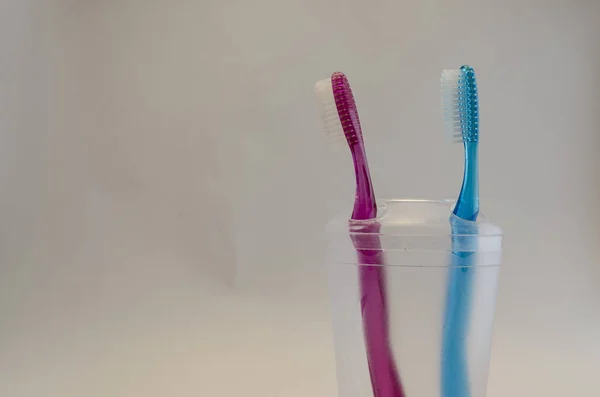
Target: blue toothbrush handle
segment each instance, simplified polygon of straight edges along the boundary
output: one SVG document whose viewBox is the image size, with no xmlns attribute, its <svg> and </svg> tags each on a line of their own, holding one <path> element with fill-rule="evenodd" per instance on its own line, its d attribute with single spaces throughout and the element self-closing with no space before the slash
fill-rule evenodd
<svg viewBox="0 0 600 397">
<path fill-rule="evenodd" d="M 473 279 L 475 270 L 473 266 L 473 252 L 453 252 L 451 264 L 449 270 L 445 314 L 443 328 L 442 359 L 442 397 L 470 397 L 470 386 L 468 370 L 467 348 L 468 332 L 472 299 Z"/>
</svg>

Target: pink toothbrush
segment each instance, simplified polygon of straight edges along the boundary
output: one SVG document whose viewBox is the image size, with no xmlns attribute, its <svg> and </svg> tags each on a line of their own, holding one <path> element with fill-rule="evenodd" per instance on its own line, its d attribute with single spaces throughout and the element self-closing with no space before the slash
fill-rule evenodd
<svg viewBox="0 0 600 397">
<path fill-rule="evenodd" d="M 374 397 L 405 397 L 390 345 L 389 324 L 387 312 L 385 269 L 379 237 L 371 235 L 379 232 L 379 225 L 376 221 L 377 207 L 368 166 L 362 132 L 354 98 L 348 80 L 344 74 L 337 72 L 332 74 L 331 78 L 319 81 L 315 87 L 325 130 L 331 139 L 337 141 L 345 138 L 353 157 L 356 180 L 356 190 L 354 206 L 350 223 L 362 225 L 361 234 L 352 234 L 352 240 L 356 248 L 359 264 L 362 314 L 364 338 L 372 388 Z"/>
</svg>

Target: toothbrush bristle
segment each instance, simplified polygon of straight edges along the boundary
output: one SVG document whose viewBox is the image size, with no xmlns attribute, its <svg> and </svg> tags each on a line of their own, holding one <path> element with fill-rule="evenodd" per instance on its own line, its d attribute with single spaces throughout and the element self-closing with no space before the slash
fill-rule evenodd
<svg viewBox="0 0 600 397">
<path fill-rule="evenodd" d="M 344 147 L 345 143 L 343 127 L 341 123 L 333 93 L 331 78 L 318 81 L 315 85 L 315 91 L 318 109 L 322 121 L 325 134 L 332 148 L 338 150 Z"/>
<path fill-rule="evenodd" d="M 448 141 L 452 143 L 461 142 L 477 142 L 479 137 L 479 116 L 477 87 L 474 69 L 468 66 L 464 66 L 459 69 L 443 70 L 441 78 L 442 108 L 444 123 L 445 135 Z"/>
<path fill-rule="evenodd" d="M 315 86 L 315 90 L 319 109 L 326 135 L 334 147 L 338 148 L 343 145 L 344 138 L 349 145 L 356 143 L 362 139 L 362 133 L 356 107 L 351 89 L 346 76 L 340 72 L 335 72 L 329 79 L 325 79 L 317 82 Z"/>
</svg>

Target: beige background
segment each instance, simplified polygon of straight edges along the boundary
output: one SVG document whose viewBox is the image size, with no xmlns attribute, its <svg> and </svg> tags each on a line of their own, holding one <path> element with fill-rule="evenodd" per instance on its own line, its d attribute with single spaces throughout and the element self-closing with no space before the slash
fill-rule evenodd
<svg viewBox="0 0 600 397">
<path fill-rule="evenodd" d="M 600 269 L 598 250 L 600 223 L 599 105 L 600 101 L 600 3 L 593 1 L 320 1 L 1 0 L 0 11 L 0 395 L 9 397 L 74 396 L 194 396 L 295 397 L 335 395 L 334 367 L 322 257 L 324 221 L 352 198 L 347 156 L 330 154 L 324 144 L 314 106 L 313 82 L 340 68 L 350 77 L 359 106 L 379 196 L 445 197 L 455 195 L 460 179 L 461 148 L 444 146 L 439 119 L 439 71 L 468 62 L 478 70 L 482 120 L 482 208 L 506 230 L 506 259 L 501 281 L 488 396 L 598 396 L 597 370 L 600 366 Z"/>
</svg>

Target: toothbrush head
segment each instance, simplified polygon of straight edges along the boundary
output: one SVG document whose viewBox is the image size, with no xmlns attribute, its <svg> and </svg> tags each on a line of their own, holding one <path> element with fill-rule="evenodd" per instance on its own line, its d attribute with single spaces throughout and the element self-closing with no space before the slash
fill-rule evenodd
<svg viewBox="0 0 600 397">
<path fill-rule="evenodd" d="M 325 132 L 334 147 L 339 147 L 345 138 L 349 146 L 362 142 L 362 132 L 355 102 L 348 80 L 344 74 L 340 72 L 334 72 L 330 78 L 318 81 L 315 86 L 315 89 L 318 105 L 323 123 Z"/>
<path fill-rule="evenodd" d="M 447 69 L 442 71 L 441 81 L 442 107 L 446 138 L 450 143 L 465 142 L 478 142 L 479 138 L 479 113 L 477 87 L 475 73 L 472 67 L 464 65 L 459 69 Z"/>
<path fill-rule="evenodd" d="M 337 71 L 328 79 L 317 81 L 315 88 L 318 105 L 326 134 L 335 147 L 340 147 L 345 137 L 353 158 L 356 182 L 356 190 L 354 206 L 351 219 L 356 220 L 374 219 L 377 215 L 377 207 L 367 160 L 360 123 L 352 91 L 345 75 Z"/>
</svg>

